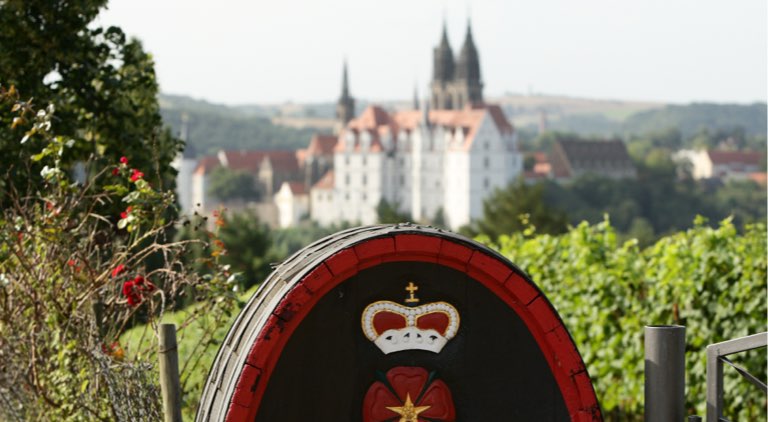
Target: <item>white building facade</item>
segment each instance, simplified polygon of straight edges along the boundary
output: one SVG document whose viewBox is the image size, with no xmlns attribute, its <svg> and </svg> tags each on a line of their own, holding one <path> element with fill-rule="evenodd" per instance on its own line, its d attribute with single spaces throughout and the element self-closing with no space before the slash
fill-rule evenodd
<svg viewBox="0 0 768 422">
<path fill-rule="evenodd" d="M 522 159 L 514 131 L 498 106 L 484 105 L 460 110 L 406 111 L 391 114 L 378 107 L 369 107 L 358 118 L 351 120 L 341 132 L 334 152 L 333 208 L 323 207 L 323 213 L 312 211 L 313 219 L 318 222 L 343 221 L 371 225 L 377 221 L 377 207 L 382 199 L 416 221 L 430 222 L 441 219 L 449 228 L 456 229 L 481 216 L 483 201 L 497 188 L 503 188 L 522 172 Z"/>
</svg>

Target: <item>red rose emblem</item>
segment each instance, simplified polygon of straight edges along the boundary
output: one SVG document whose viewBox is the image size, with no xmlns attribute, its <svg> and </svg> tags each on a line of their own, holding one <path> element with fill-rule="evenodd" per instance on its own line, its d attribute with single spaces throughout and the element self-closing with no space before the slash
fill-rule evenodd
<svg viewBox="0 0 768 422">
<path fill-rule="evenodd" d="M 363 422 L 380 422 L 391 421 L 406 422 L 455 421 L 455 409 L 450 391 L 443 381 L 435 378 L 435 372 L 429 373 L 424 369 L 419 367 L 396 367 L 391 369 L 369 388 L 365 396 L 363 404 Z"/>
</svg>

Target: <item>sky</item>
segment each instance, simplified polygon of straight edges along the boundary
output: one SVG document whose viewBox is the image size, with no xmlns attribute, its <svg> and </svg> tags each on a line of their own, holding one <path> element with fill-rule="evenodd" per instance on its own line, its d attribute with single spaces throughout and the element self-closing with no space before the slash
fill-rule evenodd
<svg viewBox="0 0 768 422">
<path fill-rule="evenodd" d="M 331 102 L 339 96 L 343 60 L 348 60 L 351 94 L 370 101 L 412 99 L 415 87 L 423 96 L 432 76 L 432 49 L 439 43 L 443 21 L 447 25 L 449 40 L 456 56 L 462 45 L 470 18 L 479 53 L 486 98 L 506 93 L 564 95 L 577 97 L 686 103 L 696 101 L 751 103 L 768 99 L 768 2 L 764 0 L 654 0 L 633 1 L 607 0 L 375 0 L 112 0 L 95 24 L 120 26 L 130 36 L 140 39 L 154 58 L 161 91 L 230 105 L 296 102 Z"/>
</svg>

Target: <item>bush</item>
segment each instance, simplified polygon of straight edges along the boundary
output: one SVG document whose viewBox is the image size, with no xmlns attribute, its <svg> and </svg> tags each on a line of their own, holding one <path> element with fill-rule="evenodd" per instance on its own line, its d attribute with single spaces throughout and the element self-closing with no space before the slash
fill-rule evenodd
<svg viewBox="0 0 768 422">
<path fill-rule="evenodd" d="M 186 293 L 200 301 L 199 312 L 189 313 L 180 330 L 204 313 L 207 318 L 222 320 L 230 318 L 236 298 L 232 290 L 235 276 L 217 262 L 223 246 L 215 243 L 206 251 L 211 270 L 203 276 L 188 271 L 182 260 L 192 242 L 169 242 L 175 222 L 166 219 L 176 202 L 172 192 L 156 189 L 143 177 L 146 169 L 134 167 L 130 157 L 123 157 L 105 168 L 95 168 L 92 161 L 82 163 L 86 175 L 82 181 L 73 180 L 62 159 L 83 141 L 54 135 L 54 109 L 36 110 L 28 103 L 19 102 L 13 90 L 0 87 L 0 106 L 29 117 L 29 123 L 14 123 L 22 132 L 16 176 L 35 167 L 41 182 L 24 184 L 0 183 L 0 194 L 10 205 L 0 210 L 0 405 L 0 420 L 158 420 L 160 404 L 156 377 L 150 374 L 156 358 L 156 341 L 149 342 L 147 348 L 127 357 L 119 339 L 125 329 L 143 321 L 154 331 L 165 310 Z M 214 329 L 198 333 L 201 353 L 209 346 Z M 199 371 L 198 362 L 180 362 L 185 371 Z M 104 213 L 116 208 L 123 209 L 117 215 Z"/>
<path fill-rule="evenodd" d="M 646 249 L 641 249 L 635 239 L 619 244 L 615 231 L 608 221 L 592 226 L 583 223 L 560 236 L 542 235 L 534 236 L 531 230 L 501 237 L 492 245 L 527 272 L 543 290 L 563 318 L 583 357 L 607 420 L 642 420 L 644 376 L 643 327 L 647 325 L 680 324 L 686 326 L 687 401 L 688 413 L 703 415 L 705 411 L 705 349 L 708 344 L 765 331 L 766 299 L 766 224 L 748 225 L 740 235 L 729 218 L 715 228 L 707 227 L 703 218 L 698 218 L 692 229 L 665 237 Z M 726 368 L 725 392 L 726 416 L 732 420 L 755 420 L 765 416 L 766 398 L 754 387 Z M 764 351 L 733 356 L 761 379 L 766 379 Z"/>
</svg>

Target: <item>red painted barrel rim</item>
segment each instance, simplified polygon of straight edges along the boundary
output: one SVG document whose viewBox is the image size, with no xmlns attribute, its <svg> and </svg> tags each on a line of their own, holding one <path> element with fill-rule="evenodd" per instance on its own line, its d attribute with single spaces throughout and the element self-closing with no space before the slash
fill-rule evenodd
<svg viewBox="0 0 768 422">
<path fill-rule="evenodd" d="M 481 283 L 505 302 L 525 323 L 544 355 L 562 394 L 571 419 L 575 421 L 589 421 L 602 420 L 596 396 L 588 374 L 578 351 L 560 318 L 544 295 L 526 275 L 505 259 L 487 250 L 481 250 L 451 237 L 420 233 L 406 232 L 368 238 L 339 251 L 321 262 L 304 275 L 282 298 L 253 341 L 239 375 L 226 416 L 227 421 L 254 420 L 271 375 L 286 343 L 303 319 L 326 293 L 360 271 L 386 262 L 431 262 L 461 271 Z"/>
</svg>

